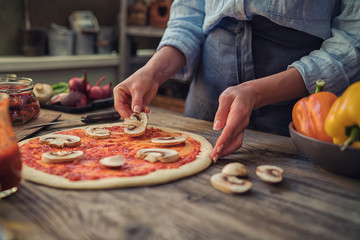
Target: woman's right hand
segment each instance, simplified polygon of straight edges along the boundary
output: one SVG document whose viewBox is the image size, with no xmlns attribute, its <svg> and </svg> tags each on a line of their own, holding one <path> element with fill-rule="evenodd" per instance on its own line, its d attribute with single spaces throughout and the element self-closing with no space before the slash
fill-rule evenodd
<svg viewBox="0 0 360 240">
<path fill-rule="evenodd" d="M 122 118 L 127 118 L 134 112 L 144 111 L 148 113 L 150 111 L 148 105 L 155 96 L 160 85 L 182 68 L 186 64 L 185 56 L 176 48 L 169 46 L 164 46 L 156 53 L 153 56 L 146 65 L 141 68 L 125 80 L 117 85 L 113 90 L 114 98 L 114 108 L 118 111 Z"/>
<path fill-rule="evenodd" d="M 158 89 L 159 85 L 154 79 L 151 75 L 149 69 L 145 66 L 141 68 L 128 78 L 116 86 L 113 91 L 114 99 L 114 108 L 118 111 L 122 118 L 127 118 L 134 112 L 138 113 L 142 111 L 149 112 L 148 105 L 155 95 Z"/>
</svg>

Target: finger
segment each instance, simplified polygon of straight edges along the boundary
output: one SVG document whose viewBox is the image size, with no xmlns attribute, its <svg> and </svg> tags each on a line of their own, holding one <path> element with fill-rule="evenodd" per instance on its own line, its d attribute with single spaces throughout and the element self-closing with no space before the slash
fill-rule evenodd
<svg viewBox="0 0 360 240">
<path fill-rule="evenodd" d="M 115 87 L 113 91 L 114 97 L 114 107 L 119 113 L 122 118 L 126 118 L 130 116 L 132 112 L 129 103 L 129 99 L 130 97 L 126 90 L 120 87 Z"/>
<path fill-rule="evenodd" d="M 145 113 L 150 113 L 150 109 L 149 106 L 144 106 L 143 108 Z"/>
<path fill-rule="evenodd" d="M 236 129 L 229 134 L 226 130 L 227 126 L 226 125 L 223 131 L 217 140 L 213 149 L 209 157 L 215 161 L 220 158 L 224 156 L 224 153 L 225 149 L 228 149 L 228 146 L 235 144 L 239 143 L 238 142 L 234 143 L 237 138 L 241 133 L 241 129 Z M 240 144 L 239 148 L 241 146 Z"/>
<path fill-rule="evenodd" d="M 224 149 L 228 148 L 228 146 L 234 146 L 237 144 L 240 148 L 243 142 L 241 141 L 234 142 L 243 131 L 248 124 L 248 116 L 246 112 L 241 113 L 243 112 L 239 109 L 243 109 L 240 107 L 231 107 L 227 120 L 226 124 L 215 145 L 213 150 L 210 155 L 211 158 L 214 159 L 222 157 Z M 238 106 L 235 101 L 232 106 Z"/>
<path fill-rule="evenodd" d="M 218 130 L 222 129 L 225 125 L 230 109 L 230 107 L 233 102 L 233 97 L 229 94 L 227 94 L 227 91 L 225 91 L 220 95 L 219 100 L 219 106 L 215 115 L 213 128 L 214 130 Z"/>
<path fill-rule="evenodd" d="M 133 87 L 133 88 L 131 92 L 132 99 L 131 108 L 133 112 L 137 113 L 141 112 L 143 107 L 143 103 L 144 93 L 141 86 L 137 84 Z"/>
<path fill-rule="evenodd" d="M 210 158 L 215 164 L 217 161 L 221 156 L 219 155 L 224 145 L 221 145 L 219 146 L 215 144 L 214 148 L 213 149 L 209 155 Z"/>
<path fill-rule="evenodd" d="M 230 144 L 223 148 L 222 149 L 221 154 L 220 152 L 221 157 L 224 157 L 232 153 L 238 149 L 242 147 L 243 141 L 244 131 L 241 132 L 235 137 L 236 138 L 232 140 Z"/>
<path fill-rule="evenodd" d="M 230 154 L 234 151 L 238 149 L 242 146 L 243 140 L 243 131 L 234 134 L 228 138 L 225 139 L 229 140 L 225 142 L 221 142 L 221 139 L 218 139 L 210 155 L 210 158 L 215 162 L 220 158 L 226 156 Z"/>
<path fill-rule="evenodd" d="M 243 132 L 245 128 L 248 124 L 248 121 L 239 116 L 238 114 L 234 114 L 230 113 L 225 127 L 224 128 L 221 134 L 218 139 L 217 144 L 219 146 L 223 145 L 224 147 L 231 145 L 234 140 L 235 139 Z"/>
</svg>

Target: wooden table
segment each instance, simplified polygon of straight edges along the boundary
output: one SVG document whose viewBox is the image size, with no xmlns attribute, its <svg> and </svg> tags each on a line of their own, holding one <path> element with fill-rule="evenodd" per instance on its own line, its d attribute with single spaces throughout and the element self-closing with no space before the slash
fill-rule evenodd
<svg viewBox="0 0 360 240">
<path fill-rule="evenodd" d="M 303 239 L 360 239 L 360 181 L 331 174 L 314 165 L 313 162 L 298 153 L 290 138 L 247 130 L 243 147 L 235 153 L 222 159 L 197 175 L 166 184 L 156 186 L 106 190 L 65 190 L 52 188 L 23 181 L 18 192 L 0 201 L 0 224 L 17 239 L 172 239 Z M 220 172 L 222 167 L 229 162 L 242 162 L 249 170 L 249 180 L 253 182 L 253 188 L 249 193 L 242 195 L 228 195 L 213 188 L 210 183 L 211 175 Z M 200 134 L 214 144 L 220 133 L 212 130 L 212 123 L 183 117 L 177 114 L 171 114 L 153 108 L 150 118 L 151 124 L 165 126 Z M 284 181 L 277 185 L 266 184 L 255 176 L 255 167 L 261 164 L 272 164 L 285 168 Z M 39 135 L 60 129 L 52 127 L 37 133 Z M 73 118 L 80 115 L 64 114 L 61 119 Z"/>
</svg>

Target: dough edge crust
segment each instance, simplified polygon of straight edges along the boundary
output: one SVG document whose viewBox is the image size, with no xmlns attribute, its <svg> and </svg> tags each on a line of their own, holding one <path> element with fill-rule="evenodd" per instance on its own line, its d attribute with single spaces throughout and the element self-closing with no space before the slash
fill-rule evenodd
<svg viewBox="0 0 360 240">
<path fill-rule="evenodd" d="M 213 146 L 202 136 L 192 133 L 171 128 L 152 125 L 147 126 L 160 129 L 166 132 L 178 132 L 187 135 L 201 143 L 200 153 L 197 156 L 196 160 L 175 169 L 161 169 L 145 175 L 129 177 L 120 177 L 106 178 L 94 180 L 89 180 L 71 181 L 68 179 L 63 177 L 42 172 L 38 170 L 31 168 L 24 164 L 23 163 L 22 175 L 23 179 L 40 184 L 57 188 L 72 189 L 103 189 L 122 188 L 146 186 L 162 184 L 166 183 L 194 175 L 206 169 L 212 162 L 209 156 Z M 122 125 L 121 123 L 111 124 L 98 124 L 97 127 L 108 127 Z M 27 139 L 19 143 L 19 146 L 24 145 L 28 140 L 39 138 L 38 137 Z M 60 130 L 62 131 L 74 129 L 82 129 L 86 127 L 79 127 L 75 128 Z"/>
</svg>

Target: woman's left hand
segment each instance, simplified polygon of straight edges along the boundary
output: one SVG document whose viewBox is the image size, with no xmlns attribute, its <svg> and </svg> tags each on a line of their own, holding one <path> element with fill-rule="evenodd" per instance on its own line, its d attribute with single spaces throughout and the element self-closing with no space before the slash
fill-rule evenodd
<svg viewBox="0 0 360 240">
<path fill-rule="evenodd" d="M 250 89 L 246 83 L 230 87 L 223 91 L 219 98 L 219 106 L 214 119 L 214 130 L 219 130 L 223 128 L 222 132 L 217 140 L 213 150 L 210 154 L 210 158 L 215 162 L 220 158 L 230 154 L 242 146 L 243 141 L 244 129 L 248 126 L 251 113 L 256 101 L 256 96 Z"/>
<path fill-rule="evenodd" d="M 220 158 L 230 154 L 242 146 L 244 133 L 244 129 L 248 126 L 252 110 L 273 103 L 305 96 L 309 93 L 306 88 L 300 72 L 295 68 L 291 68 L 282 72 L 255 80 L 247 81 L 241 84 L 227 88 L 219 97 L 219 106 L 214 121 L 214 130 L 224 129 L 217 140 L 213 150 L 210 154 L 210 158 L 215 162 Z"/>
</svg>

